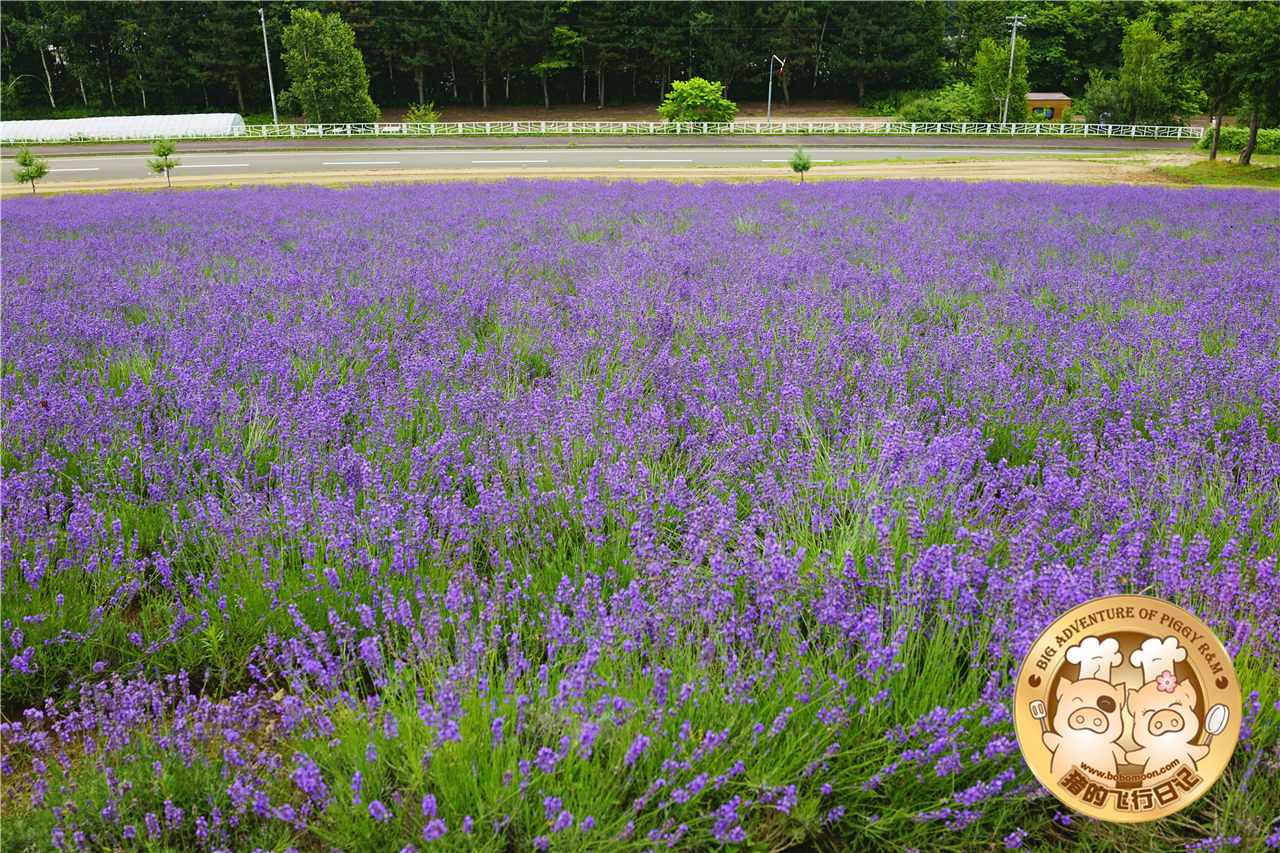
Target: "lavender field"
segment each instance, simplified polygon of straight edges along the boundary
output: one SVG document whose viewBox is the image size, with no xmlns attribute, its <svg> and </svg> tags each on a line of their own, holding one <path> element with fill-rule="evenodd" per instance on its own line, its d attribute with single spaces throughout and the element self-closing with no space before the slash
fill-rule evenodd
<svg viewBox="0 0 1280 853">
<path fill-rule="evenodd" d="M 1280 839 L 1280 206 L 1263 192 L 909 182 L 701 184 L 529 182 L 120 194 L 6 201 L 3 222 L 3 850 L 833 850 L 1261 850 Z M 1019 661 L 1038 632 L 1067 608 L 1101 594 L 1159 595 L 1198 613 L 1226 642 L 1246 690 L 1242 743 L 1218 786 L 1186 812 L 1151 824 L 1112 826 L 1069 813 L 1036 783 L 1016 748 L 1009 704 Z"/>
</svg>

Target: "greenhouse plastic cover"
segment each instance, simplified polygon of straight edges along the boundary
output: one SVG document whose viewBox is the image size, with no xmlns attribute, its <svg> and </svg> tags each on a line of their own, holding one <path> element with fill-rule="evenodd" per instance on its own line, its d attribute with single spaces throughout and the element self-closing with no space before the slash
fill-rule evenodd
<svg viewBox="0 0 1280 853">
<path fill-rule="evenodd" d="M 242 116 L 236 113 L 212 113 L 207 114 L 121 116 L 94 117 L 73 119 L 0 121 L 0 139 L 17 141 L 63 141 L 82 138 L 95 139 L 145 139 L 240 135 L 246 126 Z"/>
</svg>

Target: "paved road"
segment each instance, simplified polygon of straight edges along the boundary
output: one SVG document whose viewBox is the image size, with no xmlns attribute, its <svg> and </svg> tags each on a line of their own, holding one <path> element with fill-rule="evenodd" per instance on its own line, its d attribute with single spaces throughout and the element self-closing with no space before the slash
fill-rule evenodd
<svg viewBox="0 0 1280 853">
<path fill-rule="evenodd" d="M 656 147 L 556 148 L 380 149 L 305 151 L 180 152 L 181 163 L 173 174 L 230 175 L 358 170 L 472 169 L 527 170 L 533 174 L 543 167 L 623 168 L 762 165 L 785 163 L 791 152 L 785 148 L 738 148 L 667 146 Z M 1114 148 L 1085 149 L 1078 147 L 1041 146 L 1037 148 L 994 146 L 964 148 L 916 145 L 892 147 L 817 146 L 805 149 L 815 164 L 892 159 L 921 160 L 1046 156 L 1116 153 Z M 44 181 L 62 183 L 89 180 L 158 180 L 147 167 L 147 153 L 77 154 L 49 157 L 49 173 Z M 13 160 L 10 156 L 0 160 L 3 183 L 13 183 Z"/>
<path fill-rule="evenodd" d="M 1189 150 L 1190 140 L 1080 137 L 1039 138 L 1027 136 L 990 138 L 985 136 L 930 135 L 905 136 L 868 134 L 839 137 L 828 134 L 814 135 L 744 136 L 721 135 L 663 136 L 526 136 L 492 137 L 479 136 L 320 138 L 181 140 L 177 143 L 181 152 L 236 152 L 350 150 L 392 150 L 563 149 L 792 148 L 797 146 L 850 148 L 1037 149 L 1049 148 L 1077 153 L 1144 150 Z M 29 147 L 39 156 L 83 156 L 103 154 L 149 154 L 149 142 L 127 143 L 36 144 Z M 17 150 L 15 146 L 0 146 L 0 157 L 12 158 Z"/>
</svg>

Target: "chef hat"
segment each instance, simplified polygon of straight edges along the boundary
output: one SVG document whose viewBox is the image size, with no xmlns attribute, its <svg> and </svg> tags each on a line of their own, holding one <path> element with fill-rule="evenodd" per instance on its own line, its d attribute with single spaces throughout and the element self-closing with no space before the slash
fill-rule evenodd
<svg viewBox="0 0 1280 853">
<path fill-rule="evenodd" d="M 1066 656 L 1068 662 L 1080 665 L 1080 678 L 1095 678 L 1110 682 L 1111 668 L 1122 663 L 1123 657 L 1119 652 L 1119 642 L 1113 638 L 1100 639 L 1091 636 L 1083 639 L 1079 644 L 1068 649 Z"/>
<path fill-rule="evenodd" d="M 1169 636 L 1162 640 L 1152 637 L 1143 642 L 1140 648 L 1134 651 L 1130 657 L 1131 664 L 1143 670 L 1144 683 L 1155 681 L 1163 672 L 1174 672 L 1175 663 L 1185 660 L 1187 655 L 1186 650 L 1178 645 L 1177 637 Z"/>
</svg>

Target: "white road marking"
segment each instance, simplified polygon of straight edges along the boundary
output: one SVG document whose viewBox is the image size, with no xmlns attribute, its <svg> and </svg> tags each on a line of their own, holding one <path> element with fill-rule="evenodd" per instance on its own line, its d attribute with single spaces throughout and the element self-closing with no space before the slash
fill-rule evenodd
<svg viewBox="0 0 1280 853">
<path fill-rule="evenodd" d="M 667 162 L 672 163 L 690 163 L 694 161 L 691 159 L 621 159 L 617 162 L 626 163 L 663 163 Z"/>
<path fill-rule="evenodd" d="M 398 165 L 401 161 L 326 161 L 321 164 L 327 166 L 344 165 Z"/>
<path fill-rule="evenodd" d="M 246 163 L 212 163 L 208 164 L 180 164 L 174 168 L 210 168 L 233 167 L 248 167 L 252 164 Z"/>
<path fill-rule="evenodd" d="M 768 159 L 766 160 L 761 160 L 762 163 L 789 163 L 791 159 Z M 810 162 L 815 163 L 828 163 L 835 161 L 831 159 L 811 159 Z"/>
<path fill-rule="evenodd" d="M 97 167 L 85 167 L 83 168 L 65 168 L 49 169 L 49 173 L 60 172 L 76 172 L 97 171 L 101 170 Z"/>
<path fill-rule="evenodd" d="M 514 164 L 537 163 L 548 163 L 547 159 L 534 159 L 532 160 L 472 160 L 472 164 Z"/>
</svg>

